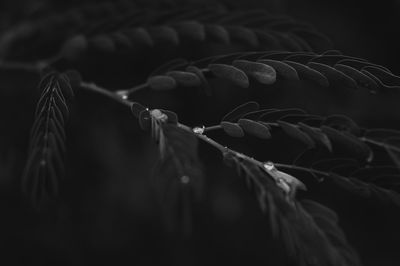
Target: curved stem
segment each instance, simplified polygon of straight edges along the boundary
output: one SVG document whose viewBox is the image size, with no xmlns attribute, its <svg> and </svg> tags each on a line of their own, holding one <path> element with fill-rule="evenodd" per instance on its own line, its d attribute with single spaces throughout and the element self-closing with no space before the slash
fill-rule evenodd
<svg viewBox="0 0 400 266">
<path fill-rule="evenodd" d="M 252 163 L 264 169 L 264 164 L 266 163 L 257 160 L 244 154 L 231 149 L 221 144 L 205 135 L 201 133 L 195 133 L 192 128 L 182 123 L 178 123 L 178 127 L 194 135 L 198 138 L 219 150 L 223 155 L 227 152 L 231 153 L 237 157 Z M 129 107 L 131 106 L 133 102 L 123 98 L 115 92 L 110 91 L 98 86 L 95 83 L 81 82 L 81 87 L 88 90 L 101 94 L 105 96 L 113 99 Z M 297 170 L 316 174 L 327 177 L 329 176 L 329 173 L 313 169 L 311 169 L 299 166 L 277 163 L 273 163 L 277 168 Z M 222 127 L 219 125 L 214 125 L 216 126 L 205 127 L 204 132 L 214 130 L 220 129 Z M 321 179 L 318 180 L 321 181 Z"/>
<path fill-rule="evenodd" d="M 91 91 L 101 94 L 105 96 L 113 99 L 129 107 L 131 107 L 132 104 L 133 103 L 126 99 L 125 99 L 114 92 L 108 90 L 99 86 L 94 83 L 86 82 L 82 81 L 80 84 L 80 87 L 85 89 Z"/>
<path fill-rule="evenodd" d="M 213 126 L 209 126 L 204 128 L 204 132 L 207 132 L 217 130 L 222 129 L 222 126 L 220 125 L 215 125 Z"/>
</svg>

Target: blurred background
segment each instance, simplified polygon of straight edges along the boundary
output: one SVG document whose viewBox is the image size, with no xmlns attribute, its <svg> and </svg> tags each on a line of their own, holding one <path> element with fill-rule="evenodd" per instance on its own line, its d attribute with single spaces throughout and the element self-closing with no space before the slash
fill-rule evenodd
<svg viewBox="0 0 400 266">
<path fill-rule="evenodd" d="M 157 160 L 157 149 L 146 132 L 142 132 L 129 110 L 101 96 L 82 91 L 72 105 L 70 119 L 67 129 L 67 176 L 62 182 L 61 200 L 57 209 L 42 213 L 34 212 L 20 192 L 19 181 L 25 162 L 30 130 L 38 94 L 37 85 L 40 77 L 34 72 L 0 68 L 0 214 L 0 265 L 236 265 L 290 265 L 280 246 L 269 233 L 267 220 L 261 213 L 253 193 L 248 191 L 242 178 L 221 163 L 221 157 L 214 149 L 199 143 L 200 157 L 204 165 L 204 182 L 202 200 L 193 206 L 193 234 L 189 237 L 178 236 L 166 230 L 162 202 L 156 197 L 152 170 Z M 264 8 L 272 12 L 289 15 L 296 19 L 311 23 L 321 32 L 329 36 L 337 49 L 345 54 L 363 58 L 386 67 L 400 75 L 399 52 L 400 43 L 398 26 L 400 1 L 373 2 L 350 0 L 345 1 L 289 0 L 236 0 L 223 2 L 230 7 L 247 8 Z M 388 206 L 383 206 L 371 200 L 364 200 L 342 191 L 328 183 L 317 184 L 305 179 L 310 191 L 305 197 L 314 199 L 334 209 L 340 217 L 340 225 L 366 265 L 380 265 L 397 266 L 400 262 L 397 241 L 400 237 L 398 209 Z M 183 95 L 186 102 L 167 94 L 139 94 L 137 99 L 150 105 L 167 107 L 179 113 L 184 121 L 193 126 L 203 122 L 214 123 L 233 107 L 252 97 L 234 92 L 209 102 L 197 95 Z M 322 114 L 337 112 L 347 114 L 366 127 L 383 127 L 400 128 L 398 98 L 389 99 L 379 96 L 366 99 L 354 98 L 332 100 L 331 109 L 325 110 L 325 103 L 309 103 L 311 111 Z M 14 26 L 28 19 L 38 19 L 88 1 L 13 0 L 0 2 L 0 36 Z M 216 133 L 213 137 L 231 146 L 266 160 L 274 159 L 290 163 L 295 152 L 302 149 L 291 142 L 279 141 L 266 144 L 251 138 L 239 143 Z M 106 69 L 89 69 L 94 66 L 79 65 L 91 79 L 113 87 L 123 86 L 127 83 L 114 68 L 124 68 L 127 73 L 141 72 L 140 67 L 118 66 L 108 63 Z M 264 107 L 289 105 L 297 99 L 268 100 L 268 95 L 261 95 L 260 102 Z M 144 77 L 129 77 L 136 81 Z M 256 151 L 248 147 L 260 147 Z M 306 96 L 301 102 L 308 103 Z M 150 61 L 155 59 L 145 56 Z"/>
</svg>

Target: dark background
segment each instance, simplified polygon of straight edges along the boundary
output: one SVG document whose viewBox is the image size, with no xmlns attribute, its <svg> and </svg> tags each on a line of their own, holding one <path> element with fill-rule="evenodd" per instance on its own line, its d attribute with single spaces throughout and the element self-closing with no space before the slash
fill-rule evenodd
<svg viewBox="0 0 400 266">
<path fill-rule="evenodd" d="M 19 180 L 26 158 L 26 153 L 37 93 L 38 76 L 33 73 L 14 70 L 0 70 L 0 265 L 245 265 L 286 265 L 281 246 L 272 239 L 268 230 L 268 222 L 262 215 L 253 194 L 247 190 L 242 179 L 231 169 L 223 165 L 219 153 L 201 143 L 199 148 L 205 174 L 203 200 L 193 207 L 193 234 L 189 239 L 166 233 L 161 212 L 161 204 L 154 195 L 152 171 L 157 155 L 156 147 L 146 133 L 141 131 L 129 111 L 104 97 L 81 91 L 73 104 L 67 134 L 67 178 L 63 182 L 62 199 L 57 210 L 38 214 L 31 210 L 26 200 L 19 192 Z M 309 22 L 331 38 L 336 48 L 347 54 L 364 58 L 387 67 L 394 73 L 400 73 L 398 35 L 399 3 L 395 1 L 370 2 L 366 1 L 259 1 L 231 1 L 229 4 L 247 7 L 263 7 L 290 15 L 297 19 Z M 365 265 L 399 265 L 398 242 L 400 235 L 398 209 L 353 196 L 334 187 L 329 182 L 317 185 L 306 180 L 309 190 L 307 197 L 315 199 L 334 209 L 340 216 L 340 225 L 346 233 L 349 241 L 357 250 Z M 366 127 L 387 127 L 398 128 L 398 98 L 389 99 L 382 96 L 366 99 L 353 96 L 329 101 L 330 109 L 326 110 L 326 103 L 310 104 L 310 111 L 323 114 L 334 112 L 347 114 Z M 215 122 L 234 106 L 251 97 L 233 93 L 223 106 L 216 100 L 211 102 L 208 110 L 200 98 L 188 94 L 184 105 L 169 95 L 146 94 L 137 96 L 144 102 L 168 107 L 183 112 L 182 120 L 193 126 L 202 121 Z M 67 4 L 55 1 L 1 1 L 0 8 L 0 33 L 34 13 L 44 15 L 65 8 Z M 293 143 L 281 141 L 267 145 L 248 138 L 245 143 L 235 144 L 232 140 L 216 134 L 216 138 L 229 145 L 251 152 L 263 159 L 275 159 L 289 162 L 298 148 Z M 260 95 L 260 103 L 267 108 L 271 105 L 282 106 L 307 102 L 306 96 L 297 102 L 294 96 L 274 102 L 268 100 L 268 95 Z M 115 84 L 115 73 L 110 72 L 110 78 L 97 76 L 104 83 Z M 205 108 L 204 120 L 197 114 Z M 249 147 L 263 147 L 253 152 Z M 68 6 L 81 1 L 71 1 Z M 96 72 L 89 76 L 96 78 Z"/>
</svg>

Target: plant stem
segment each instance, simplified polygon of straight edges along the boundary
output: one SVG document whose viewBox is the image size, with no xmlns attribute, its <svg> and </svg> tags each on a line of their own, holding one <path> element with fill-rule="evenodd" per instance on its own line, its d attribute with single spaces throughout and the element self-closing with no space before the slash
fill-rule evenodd
<svg viewBox="0 0 400 266">
<path fill-rule="evenodd" d="M 222 126 L 220 125 L 215 125 L 213 126 L 209 126 L 204 128 L 204 132 L 208 132 L 210 131 L 222 129 Z"/>
<path fill-rule="evenodd" d="M 122 96 L 123 95 L 127 95 L 125 96 L 129 97 L 129 95 L 140 90 L 144 89 L 148 87 L 148 84 L 146 83 L 142 83 L 144 84 L 141 84 L 137 86 L 133 87 L 129 89 L 123 90 L 119 90 L 115 91 L 115 93 Z"/>
<path fill-rule="evenodd" d="M 222 154 L 229 153 L 233 154 L 237 157 L 252 163 L 264 169 L 264 162 L 259 161 L 242 153 L 236 151 L 224 146 L 216 141 L 203 134 L 195 133 L 192 128 L 182 123 L 178 123 L 178 127 L 194 135 L 198 138 L 202 140 L 219 150 Z M 113 99 L 129 107 L 134 103 L 123 98 L 115 92 L 110 91 L 97 85 L 93 83 L 85 82 L 81 82 L 80 84 L 82 88 L 101 94 L 105 96 Z M 313 169 L 311 169 L 299 166 L 283 164 L 279 163 L 274 163 L 275 166 L 279 168 L 297 170 L 311 173 L 327 177 L 329 177 L 329 173 Z M 214 125 L 216 126 L 205 127 L 204 132 L 214 130 L 220 129 L 222 127 L 219 125 Z"/>
<path fill-rule="evenodd" d="M 108 90 L 99 86 L 94 83 L 86 82 L 82 81 L 80 84 L 80 87 L 88 90 L 94 92 L 98 93 L 115 100 L 131 108 L 132 102 L 128 101 L 130 100 L 124 99 L 116 93 Z"/>
</svg>

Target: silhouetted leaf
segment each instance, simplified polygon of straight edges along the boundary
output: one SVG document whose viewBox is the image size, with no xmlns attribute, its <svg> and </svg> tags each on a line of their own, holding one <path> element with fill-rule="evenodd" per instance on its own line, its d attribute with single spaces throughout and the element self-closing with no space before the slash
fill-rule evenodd
<svg viewBox="0 0 400 266">
<path fill-rule="evenodd" d="M 140 103 L 134 102 L 133 102 L 131 106 L 131 110 L 133 115 L 137 118 L 139 118 L 140 113 L 145 110 L 147 109 L 142 105 Z"/>
<path fill-rule="evenodd" d="M 209 65 L 208 66 L 209 70 L 217 77 L 224 79 L 226 79 L 230 81 L 236 85 L 243 88 L 248 88 L 249 86 L 249 81 L 247 75 L 241 70 L 235 67 L 230 65 L 218 64 L 211 64 Z"/>
<path fill-rule="evenodd" d="M 241 70 L 245 73 L 254 78 L 259 82 L 263 84 L 269 85 L 274 83 L 276 80 L 276 74 L 275 70 L 271 67 L 265 64 L 257 62 L 253 62 L 245 60 L 237 60 L 233 61 L 233 66 Z"/>
<path fill-rule="evenodd" d="M 348 116 L 342 115 L 331 115 L 327 117 L 326 117 L 324 122 L 323 123 L 324 125 L 337 129 L 341 131 L 346 131 L 351 133 L 356 136 L 360 136 L 361 131 L 360 127 L 350 118 Z"/>
<path fill-rule="evenodd" d="M 212 94 L 212 89 L 209 84 L 203 73 L 198 67 L 194 66 L 188 66 L 186 69 L 187 72 L 190 72 L 196 74 L 199 79 L 202 87 L 204 91 L 207 96 L 211 96 Z"/>
<path fill-rule="evenodd" d="M 286 60 L 282 61 L 291 66 L 295 69 L 298 74 L 300 80 L 306 80 L 314 82 L 320 85 L 320 86 L 327 87 L 329 86 L 329 82 L 327 78 L 324 75 L 317 71 L 305 65 L 295 62 Z"/>
<path fill-rule="evenodd" d="M 157 76 L 153 76 L 149 78 L 148 78 L 147 82 L 149 87 L 154 90 L 160 91 L 169 90 L 175 89 L 177 85 L 175 79 L 169 76 L 163 75 L 159 75 Z"/>
<path fill-rule="evenodd" d="M 342 132 L 330 127 L 322 126 L 321 128 L 322 132 L 326 134 L 331 141 L 333 147 L 333 151 L 336 152 L 339 150 L 345 151 L 347 153 L 352 154 L 357 158 L 370 162 L 373 158 L 373 153 L 369 146 L 360 140 L 356 137 L 350 134 L 346 134 L 346 132 Z"/>
<path fill-rule="evenodd" d="M 282 121 L 277 121 L 277 122 L 283 131 L 289 136 L 300 141 L 305 144 L 308 148 L 313 148 L 315 147 L 315 143 L 312 138 L 302 131 L 296 126 L 292 124 Z"/>
<path fill-rule="evenodd" d="M 393 74 L 380 68 L 372 66 L 366 66 L 361 70 L 366 71 L 374 76 L 380 81 L 383 86 L 390 88 L 400 88 L 400 77 Z"/>
<path fill-rule="evenodd" d="M 170 71 L 165 74 L 173 78 L 179 85 L 186 86 L 199 86 L 201 83 L 201 81 L 199 77 L 195 74 L 190 72 L 178 71 Z"/>
<path fill-rule="evenodd" d="M 350 77 L 355 80 L 360 87 L 366 88 L 372 91 L 377 91 L 378 89 L 378 84 L 371 78 L 367 75 L 350 66 L 345 65 L 341 64 L 337 64 L 333 67 L 338 70 L 342 72 Z"/>
<path fill-rule="evenodd" d="M 204 41 L 206 39 L 204 25 L 196 21 L 184 21 L 174 24 L 173 25 L 174 29 L 178 32 L 178 34 L 183 36 L 187 36 L 194 40 L 199 41 Z"/>
<path fill-rule="evenodd" d="M 318 144 L 321 146 L 325 147 L 329 152 L 332 152 L 332 145 L 328 137 L 318 128 L 314 128 L 309 126 L 301 122 L 298 124 L 301 130 L 302 130 Z"/>
<path fill-rule="evenodd" d="M 151 127 L 151 121 L 150 114 L 148 110 L 141 110 L 139 114 L 139 124 L 141 128 L 141 129 L 145 130 L 149 130 Z"/>
<path fill-rule="evenodd" d="M 149 27 L 148 31 L 154 43 L 154 44 L 161 43 L 166 43 L 172 45 L 178 45 L 180 41 L 179 38 L 178 34 L 176 30 L 169 26 L 158 26 L 150 28 Z"/>
<path fill-rule="evenodd" d="M 239 118 L 238 123 L 243 129 L 246 133 L 262 139 L 267 139 L 271 138 L 271 134 L 270 133 L 269 128 L 261 123 L 247 119 L 240 119 Z"/>
<path fill-rule="evenodd" d="M 205 30 L 207 38 L 208 38 L 211 40 L 215 40 L 216 42 L 220 42 L 225 44 L 229 44 L 230 42 L 230 37 L 229 33 L 223 26 L 214 24 L 207 24 L 209 25 L 205 25 Z"/>
<path fill-rule="evenodd" d="M 162 211 L 166 228 L 170 233 L 180 233 L 186 236 L 190 235 L 192 231 L 192 212 L 193 204 L 201 200 L 203 191 L 203 176 L 202 165 L 197 154 L 197 138 L 192 134 L 185 131 L 174 125 L 168 124 L 163 124 L 162 131 L 164 136 L 165 148 L 166 153 L 154 167 L 154 178 L 155 186 Z"/>
<path fill-rule="evenodd" d="M 110 37 L 105 34 L 101 34 L 103 35 L 98 35 L 93 37 L 89 40 L 91 45 L 92 45 L 98 50 L 102 52 L 111 53 L 115 52 L 116 49 L 114 41 Z"/>
<path fill-rule="evenodd" d="M 308 62 L 307 66 L 321 73 L 328 78 L 329 82 L 332 83 L 336 83 L 339 85 L 351 88 L 357 88 L 357 85 L 355 81 L 351 78 L 342 72 L 339 71 L 334 68 L 327 65 L 322 64 L 313 62 Z"/>
<path fill-rule="evenodd" d="M 35 120 L 31 129 L 27 163 L 26 163 L 21 182 L 22 192 L 29 197 L 33 206 L 38 210 L 48 207 L 48 203 L 55 200 L 58 195 L 59 187 L 59 179 L 64 176 L 64 153 L 66 152 L 65 141 L 66 136 L 64 127 L 69 115 L 68 105 L 74 95 L 68 79 L 65 75 L 54 72 L 48 72 L 42 79 L 39 85 L 41 92 L 35 112 Z"/>
<path fill-rule="evenodd" d="M 266 122 L 275 122 L 283 117 L 287 116 L 288 115 L 301 114 L 305 114 L 305 112 L 303 110 L 295 108 L 290 108 L 292 109 L 284 109 L 272 111 L 263 114 L 263 115 L 259 117 L 259 120 Z"/>
<path fill-rule="evenodd" d="M 244 136 L 244 132 L 242 128 L 236 123 L 232 123 L 227 121 L 222 121 L 220 124 L 223 129 L 227 135 L 234 137 L 242 137 Z"/>
<path fill-rule="evenodd" d="M 272 67 L 277 73 L 279 75 L 284 79 L 291 80 L 299 80 L 299 77 L 296 70 L 293 67 L 286 63 L 285 62 L 267 59 L 263 59 L 258 61 L 258 62 L 263 63 Z"/>
<path fill-rule="evenodd" d="M 251 101 L 252 102 L 247 102 L 237 107 L 224 116 L 221 120 L 223 121 L 234 122 L 242 116 L 247 113 L 251 112 L 256 111 L 259 109 L 259 105 L 257 102 Z"/>
</svg>

